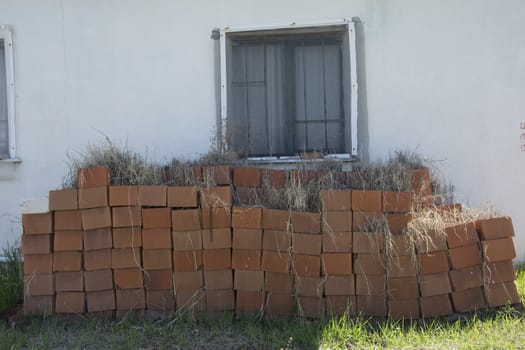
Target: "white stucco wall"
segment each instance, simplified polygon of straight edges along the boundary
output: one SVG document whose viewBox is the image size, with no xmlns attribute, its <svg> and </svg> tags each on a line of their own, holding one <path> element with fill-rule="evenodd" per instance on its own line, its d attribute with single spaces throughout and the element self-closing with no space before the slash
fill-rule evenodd
<svg viewBox="0 0 525 350">
<path fill-rule="evenodd" d="M 20 233 L 20 206 L 25 200 L 46 197 L 48 190 L 59 187 L 66 170 L 66 153 L 83 150 L 88 142 L 100 142 L 104 138 L 100 133 L 160 159 L 176 156 L 193 157 L 206 151 L 215 126 L 216 106 L 214 59 L 214 41 L 210 39 L 211 29 L 223 25 L 251 25 L 308 21 L 357 16 L 363 21 L 360 46 L 364 60 L 358 63 L 362 71 L 361 92 L 366 94 L 365 104 L 361 106 L 360 148 L 372 158 L 381 157 L 398 148 L 414 148 L 434 159 L 441 160 L 445 175 L 455 186 L 460 200 L 471 205 L 491 201 L 504 213 L 513 217 L 517 233 L 516 242 L 519 258 L 525 259 L 525 217 L 522 213 L 525 186 L 520 179 L 525 170 L 525 152 L 521 151 L 520 122 L 525 122 L 525 39 L 522 28 L 525 18 L 525 2 L 518 0 L 422 1 L 418 0 L 290 1 L 258 1 L 226 0 L 222 1 L 56 0 L 0 0 L 0 24 L 9 24 L 13 30 L 15 63 L 17 146 L 21 164 L 0 164 L 0 247 L 16 240 Z"/>
</svg>

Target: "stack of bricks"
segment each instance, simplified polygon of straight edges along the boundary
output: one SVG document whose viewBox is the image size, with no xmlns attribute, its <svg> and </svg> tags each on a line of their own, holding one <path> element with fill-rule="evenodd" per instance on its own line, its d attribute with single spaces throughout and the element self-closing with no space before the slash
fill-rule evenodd
<svg viewBox="0 0 525 350">
<path fill-rule="evenodd" d="M 262 194 L 264 180 L 283 187 L 284 172 L 245 168 L 231 169 L 226 166 L 193 169 L 203 181 L 219 185 L 200 188 L 193 186 L 110 186 L 108 168 L 98 167 L 78 171 L 79 189 L 50 191 L 50 213 L 23 215 L 22 247 L 24 255 L 24 309 L 26 314 L 91 314 L 98 317 L 121 317 L 131 310 L 150 318 L 166 317 L 174 312 L 215 315 L 233 311 L 240 315 L 262 312 L 272 317 L 288 317 L 294 313 L 311 318 L 343 314 L 402 319 L 441 316 L 518 303 L 512 260 L 516 255 L 512 241 L 514 233 L 510 218 L 494 218 L 447 227 L 445 233 L 431 232 L 415 242 L 406 232 L 413 200 L 413 193 L 351 190 L 324 190 L 320 192 L 321 212 L 313 213 L 233 205 L 233 200 L 240 187 L 246 201 L 256 202 L 246 197 Z M 373 224 L 385 219 L 390 232 L 386 235 Z M 304 172 L 294 172 L 293 176 L 305 176 Z"/>
</svg>

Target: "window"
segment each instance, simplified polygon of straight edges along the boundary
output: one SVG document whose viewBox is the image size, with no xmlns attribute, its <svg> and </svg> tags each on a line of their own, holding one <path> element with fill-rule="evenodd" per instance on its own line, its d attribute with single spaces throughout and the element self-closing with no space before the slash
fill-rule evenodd
<svg viewBox="0 0 525 350">
<path fill-rule="evenodd" d="M 15 159 L 15 143 L 14 120 L 14 91 L 13 68 L 13 55 L 11 34 L 6 26 L 0 25 L 0 160 L 7 159 Z"/>
<path fill-rule="evenodd" d="M 357 155 L 356 104 L 355 57 L 353 23 L 345 21 L 330 24 L 247 29 L 225 29 L 221 31 L 221 90 L 222 118 L 225 123 L 223 138 L 228 148 L 245 157 L 276 156 L 290 156 L 305 152 L 320 152 L 326 154 L 342 154 Z"/>
</svg>

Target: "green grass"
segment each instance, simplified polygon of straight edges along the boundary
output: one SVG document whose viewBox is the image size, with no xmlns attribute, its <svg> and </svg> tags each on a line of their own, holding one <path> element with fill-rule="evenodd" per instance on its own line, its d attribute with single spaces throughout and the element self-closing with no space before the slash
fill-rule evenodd
<svg viewBox="0 0 525 350">
<path fill-rule="evenodd" d="M 21 256 L 20 248 L 13 246 L 9 246 L 3 249 L 2 255 L 7 260 L 4 262 L 0 262 L 0 316 L 21 302 L 23 294 L 23 280 Z"/>
<path fill-rule="evenodd" d="M 174 321 L 144 321 L 131 317 L 121 321 L 105 321 L 92 319 L 68 320 L 51 317 L 45 319 L 31 318 L 22 320 L 13 328 L 0 323 L 0 349 L 137 349 L 177 349 L 226 348 L 245 349 L 260 348 L 313 349 L 317 348 L 336 349 L 350 348 L 427 349 L 504 349 L 525 348 L 525 320 L 521 312 L 508 307 L 499 310 L 454 321 L 436 320 L 407 323 L 389 321 L 377 323 L 364 319 L 331 319 L 319 321 L 306 321 L 301 319 L 283 320 L 236 319 L 230 314 L 217 319 L 193 320 L 185 316 Z M 525 301 L 525 270 L 523 266 L 518 268 L 516 282 L 521 298 Z"/>
</svg>

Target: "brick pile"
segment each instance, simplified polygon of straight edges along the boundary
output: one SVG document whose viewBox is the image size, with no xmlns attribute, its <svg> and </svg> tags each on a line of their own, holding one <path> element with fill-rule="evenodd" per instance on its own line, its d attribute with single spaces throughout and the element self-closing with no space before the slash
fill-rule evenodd
<svg viewBox="0 0 525 350">
<path fill-rule="evenodd" d="M 49 213 L 23 215 L 22 249 L 24 254 L 24 310 L 26 315 L 65 314 L 88 314 L 106 318 L 121 317 L 131 310 L 150 318 L 166 317 L 177 311 L 213 315 L 231 312 L 241 315 L 263 312 L 273 317 L 286 317 L 295 313 L 312 318 L 341 314 L 412 319 L 447 315 L 518 303 L 512 260 L 515 256 L 512 221 L 507 217 L 489 219 L 448 227 L 445 235 L 429 233 L 429 239 L 414 242 L 404 230 L 411 217 L 413 194 L 381 191 L 341 190 L 325 190 L 320 192 L 321 212 L 312 213 L 234 205 L 234 200 L 246 204 L 262 191 L 262 181 L 270 180 L 273 186 L 284 186 L 287 174 L 283 171 L 272 171 L 264 177 L 261 169 L 219 167 L 197 170 L 205 182 L 207 178 L 219 186 L 198 188 L 194 186 L 111 186 L 107 167 L 95 167 L 78 171 L 78 189 L 49 191 Z M 370 218 L 387 217 L 391 234 L 365 232 Z"/>
</svg>

